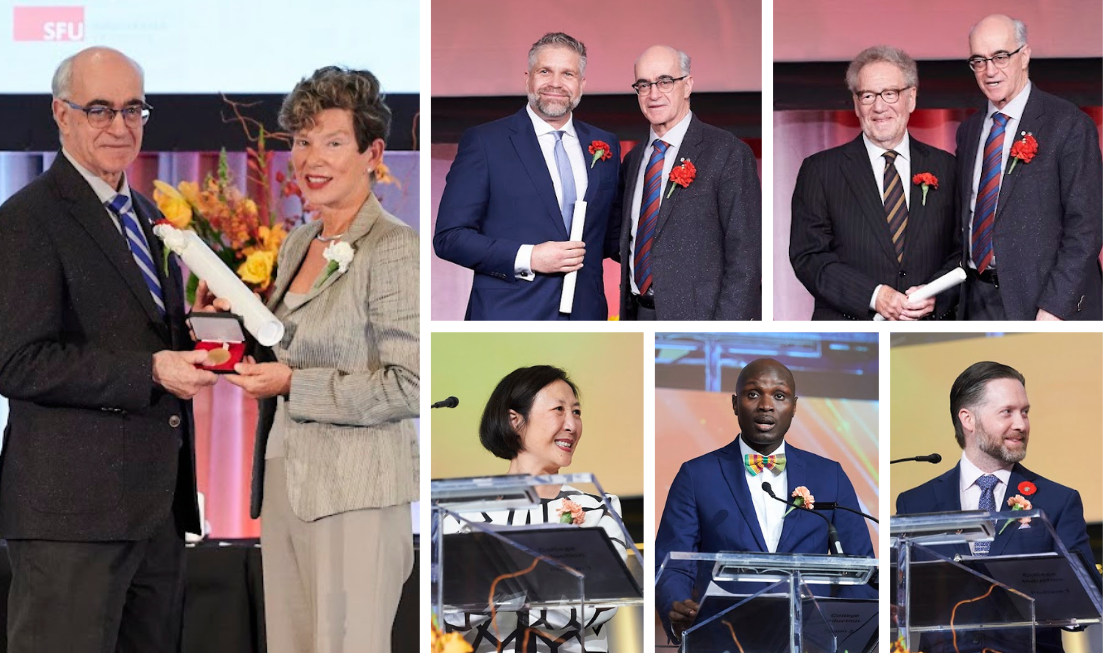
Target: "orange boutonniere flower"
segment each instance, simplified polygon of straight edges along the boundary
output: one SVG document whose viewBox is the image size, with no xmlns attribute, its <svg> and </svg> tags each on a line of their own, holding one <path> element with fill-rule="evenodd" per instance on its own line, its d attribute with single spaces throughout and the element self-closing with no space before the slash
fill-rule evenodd
<svg viewBox="0 0 1103 653">
<path fill-rule="evenodd" d="M 913 176 L 912 183 L 921 185 L 922 193 L 922 204 L 924 207 L 928 191 L 931 188 L 938 189 L 938 178 L 931 173 L 927 172 L 923 172 Z"/>
<path fill-rule="evenodd" d="M 810 510 L 814 508 L 814 497 L 810 492 L 808 488 L 804 486 L 799 486 L 790 494 L 793 499 L 790 509 L 786 511 L 785 516 L 787 515 L 798 507 L 802 507 Z"/>
<path fill-rule="evenodd" d="M 582 525 L 585 519 L 584 509 L 579 504 L 568 499 L 564 499 L 561 507 L 557 510 L 559 517 L 559 522 L 578 525 Z"/>
<path fill-rule="evenodd" d="M 682 163 L 672 169 L 669 176 L 670 186 L 669 190 L 666 196 L 668 199 L 672 194 L 676 186 L 687 187 L 694 181 L 696 174 L 696 169 L 690 160 L 685 159 L 681 159 Z"/>
<path fill-rule="evenodd" d="M 1032 503 L 1021 495 L 1017 495 L 1008 499 L 1007 502 L 1013 511 L 1028 510 L 1032 508 Z M 1032 520 L 1028 516 L 1017 520 L 1023 525 L 1027 525 Z M 1016 521 L 1013 519 L 1008 519 L 1000 530 L 998 534 L 1001 534 L 1011 522 Z"/>
<path fill-rule="evenodd" d="M 1031 133 L 1027 132 L 1021 132 L 1022 138 L 1012 144 L 1010 151 L 1011 164 L 1008 170 L 1007 175 L 1011 174 L 1017 162 L 1021 160 L 1024 164 L 1028 164 L 1034 157 L 1038 150 L 1038 143 Z"/>
<path fill-rule="evenodd" d="M 603 161 L 611 158 L 612 154 L 610 146 L 602 140 L 595 140 L 590 145 L 588 149 L 589 153 L 593 155 L 591 163 L 591 167 L 592 169 L 599 159 Z"/>
</svg>

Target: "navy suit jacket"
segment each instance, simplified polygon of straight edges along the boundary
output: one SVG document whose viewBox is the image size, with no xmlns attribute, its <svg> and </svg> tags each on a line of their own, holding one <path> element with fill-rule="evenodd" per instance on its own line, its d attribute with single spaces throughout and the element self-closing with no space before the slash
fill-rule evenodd
<svg viewBox="0 0 1103 653">
<path fill-rule="evenodd" d="M 475 271 L 466 320 L 558 320 L 564 274 L 538 274 L 532 282 L 515 277 L 515 259 L 520 245 L 569 240 L 550 175 L 527 110 L 523 109 L 512 116 L 469 129 L 463 134 L 440 202 L 433 242 L 437 256 Z M 619 139 L 613 134 L 574 119 L 574 124 L 588 167 L 587 208 L 583 239 L 587 245 L 583 266 L 578 272 L 572 320 L 605 320 L 609 315 L 604 291 L 602 261 L 616 252 L 619 231 L 618 190 L 620 163 Z M 597 139 L 609 144 L 613 157 L 590 166 L 591 158 L 586 149 Z"/>
<path fill-rule="evenodd" d="M 1089 543 L 1083 511 L 1083 503 L 1077 491 L 1049 480 L 1027 469 L 1019 463 L 1013 467 L 1001 510 L 1007 510 L 1006 500 L 1020 493 L 1016 490 L 1021 482 L 1028 481 L 1035 484 L 1037 492 L 1028 498 L 1034 508 L 1044 510 L 1056 533 L 1070 553 L 1077 552 L 1082 556 L 1092 577 L 1099 579 L 1094 570 L 1095 560 Z M 918 513 L 960 511 L 960 463 L 949 471 L 922 485 L 901 493 L 897 499 L 896 511 L 898 515 Z M 989 552 L 991 556 L 1049 552 L 1055 549 L 1044 528 L 1019 529 L 1015 523 L 994 538 Z M 1050 628 L 1037 630 L 1037 651 L 1062 651 L 1059 630 Z M 922 650 L 941 651 L 943 643 L 935 638 L 925 638 Z M 938 548 L 953 550 L 947 554 L 972 555 L 966 544 Z M 950 644 L 946 650 L 954 650 Z"/>
<path fill-rule="evenodd" d="M 1040 146 L 1031 163 L 1018 163 L 1009 175 L 1010 156 L 1001 181 L 992 239 L 1000 283 L 999 292 L 1008 320 L 1034 320 L 1039 307 L 1065 320 L 1103 320 L 1103 280 L 1099 260 L 1103 239 L 1103 189 L 1099 183 L 1103 175 L 1099 138 L 1093 121 L 1075 105 L 1033 87 L 1014 137 L 1021 140 L 1021 132 L 1031 132 Z M 966 262 L 970 255 L 970 197 L 976 156 L 982 134 L 985 113 L 982 109 L 965 120 L 957 131 L 958 188 L 962 211 L 963 252 Z M 962 307 L 969 291 L 971 280 L 962 289 Z"/>
<path fill-rule="evenodd" d="M 671 485 L 656 538 L 656 569 L 671 551 L 714 553 L 719 552 L 768 552 L 752 501 L 737 438 L 727 446 L 684 463 Z M 856 510 L 860 509 L 854 488 L 838 462 L 786 445 L 787 488 L 774 488 L 774 494 L 786 499 L 797 486 L 806 486 L 817 501 L 833 502 Z M 786 516 L 777 549 L 777 553 L 829 553 L 826 523 L 815 516 L 795 511 Z M 657 581 L 657 603 L 664 626 L 670 632 L 668 614 L 673 602 L 692 598 L 699 601 L 702 596 L 694 594 L 695 576 L 691 571 L 671 567 Z M 845 554 L 874 557 L 873 546 L 863 517 L 844 511 L 820 512 L 836 525 Z M 702 609 L 697 622 L 707 617 Z M 756 584 L 752 592 L 765 587 Z"/>
</svg>

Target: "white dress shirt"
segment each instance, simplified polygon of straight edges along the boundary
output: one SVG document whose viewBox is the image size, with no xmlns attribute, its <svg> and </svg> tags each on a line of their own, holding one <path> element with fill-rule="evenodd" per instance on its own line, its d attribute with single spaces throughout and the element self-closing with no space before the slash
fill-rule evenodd
<svg viewBox="0 0 1103 653">
<path fill-rule="evenodd" d="M 789 496 L 787 481 L 787 471 L 765 470 L 761 473 L 753 476 L 744 464 L 743 468 L 754 508 L 768 551 L 776 553 L 783 527 L 783 518 L 788 508 L 785 504 L 770 498 L 762 488 L 762 482 L 769 482 L 775 495 L 784 500 L 788 500 Z M 742 462 L 747 454 L 758 454 L 740 438 L 739 443 Z M 773 453 L 774 455 L 786 453 L 784 441 Z"/>
<path fill-rule="evenodd" d="M 639 294 L 639 289 L 636 284 L 634 270 L 634 259 L 635 241 L 640 215 L 646 170 L 651 156 L 654 150 L 654 141 L 659 138 L 652 127 L 649 131 L 647 145 L 643 154 L 637 176 L 631 211 L 631 240 L 628 254 L 629 258 L 630 271 L 629 278 L 633 294 Z M 682 120 L 664 134 L 660 139 L 669 145 L 665 153 L 660 188 L 660 207 L 665 198 L 669 175 L 676 163 L 678 154 L 693 115 L 691 111 Z"/>
<path fill-rule="evenodd" d="M 982 171 L 984 155 L 984 147 L 994 121 L 992 115 L 997 111 L 1008 116 L 1002 148 L 1000 171 L 1006 171 L 1010 149 L 1014 141 L 1021 137 L 1018 130 L 1032 86 L 1029 80 L 1023 90 L 1002 109 L 998 109 L 989 101 L 986 107 L 986 116 L 983 122 L 976 155 L 968 207 L 969 211 L 969 266 L 976 269 L 976 264 L 971 258 L 972 228 L 975 205 Z M 993 247 L 993 257 L 990 267 L 994 267 L 997 261 L 995 249 Z M 998 209 L 998 196 L 996 208 Z"/>
<path fill-rule="evenodd" d="M 106 205 L 112 201 L 117 194 L 125 194 L 132 199 L 132 207 L 134 203 L 125 173 L 122 173 L 119 191 L 115 190 L 105 181 L 88 170 L 74 159 L 74 157 L 63 148 L 62 153 L 80 174 L 89 184 L 97 196 L 116 229 L 122 234 L 124 233 L 117 217 Z M 135 215 L 138 215 L 134 207 Z"/>
<path fill-rule="evenodd" d="M 978 511 L 982 490 L 977 480 L 986 474 L 971 462 L 963 451 L 960 463 L 960 474 L 959 497 L 962 511 Z M 1006 468 L 997 470 L 992 473 L 999 481 L 993 489 L 996 511 L 1004 509 L 1004 502 L 1010 478 L 1012 465 L 1008 465 Z M 974 543 L 969 543 L 972 551 Z"/>
<path fill-rule="evenodd" d="M 909 135 L 906 130 L 900 143 L 893 149 L 898 154 L 894 161 L 894 166 L 900 176 L 905 203 L 910 208 L 911 171 L 910 164 L 910 140 Z M 879 197 L 884 198 L 884 175 L 886 160 L 883 156 L 889 150 L 875 144 L 863 133 L 863 139 L 878 188 Z M 871 310 L 876 310 L 876 302 L 879 291 L 883 284 L 879 284 L 875 288 L 869 304 Z"/>
<path fill-rule="evenodd" d="M 563 131 L 562 142 L 571 166 L 576 188 L 576 202 L 584 199 L 588 186 L 588 165 L 583 153 L 583 149 L 573 125 L 573 116 L 569 117 L 566 123 L 558 129 L 544 121 L 532 108 L 530 104 L 525 107 L 531 120 L 547 167 L 552 181 L 557 201 L 561 207 L 563 203 L 563 190 L 558 168 L 555 160 L 554 151 L 556 139 L 554 131 Z M 531 255 L 535 244 L 524 244 L 519 249 L 515 258 L 515 273 L 518 278 L 530 281 L 534 280 L 535 276 L 531 269 Z"/>
</svg>

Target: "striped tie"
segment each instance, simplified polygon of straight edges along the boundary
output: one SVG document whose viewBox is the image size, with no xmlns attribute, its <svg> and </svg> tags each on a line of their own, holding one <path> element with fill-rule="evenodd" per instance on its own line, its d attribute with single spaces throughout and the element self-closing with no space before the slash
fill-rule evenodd
<svg viewBox="0 0 1103 653">
<path fill-rule="evenodd" d="M 144 234 L 132 209 L 130 198 L 124 194 L 117 194 L 107 206 L 119 219 L 126 237 L 127 244 L 150 292 L 151 296 L 161 315 L 165 316 L 165 308 L 162 296 L 161 286 L 147 241 Z"/>
<path fill-rule="evenodd" d="M 977 479 L 976 483 L 981 489 L 981 496 L 978 505 L 978 510 L 989 511 L 996 511 L 996 506 L 994 494 L 994 489 L 999 482 L 998 476 L 990 475 L 983 475 Z M 991 545 L 991 541 L 978 541 L 974 543 L 974 554 L 980 556 L 988 556 Z"/>
<path fill-rule="evenodd" d="M 890 149 L 882 155 L 885 159 L 885 167 L 883 175 L 884 193 L 883 197 L 888 223 L 898 262 L 901 262 L 905 243 L 905 232 L 909 216 L 901 179 L 894 163 L 898 153 Z"/>
<path fill-rule="evenodd" d="M 997 112 L 992 115 L 993 123 L 984 148 L 984 155 L 981 174 L 973 217 L 971 247 L 972 259 L 978 271 L 982 273 L 992 265 L 994 257 L 992 242 L 994 219 L 1000 187 L 1001 167 L 1005 130 L 1009 117 L 1001 113 Z"/>
<path fill-rule="evenodd" d="M 634 263 L 635 281 L 641 295 L 647 293 L 652 284 L 650 253 L 656 229 L 661 193 L 661 184 L 665 152 L 670 145 L 656 138 L 653 145 L 654 149 L 647 166 L 635 244 Z"/>
</svg>

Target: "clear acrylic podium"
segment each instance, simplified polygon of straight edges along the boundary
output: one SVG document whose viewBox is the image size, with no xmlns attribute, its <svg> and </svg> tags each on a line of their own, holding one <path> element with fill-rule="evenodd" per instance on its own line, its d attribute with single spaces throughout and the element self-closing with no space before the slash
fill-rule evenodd
<svg viewBox="0 0 1103 653">
<path fill-rule="evenodd" d="M 432 610 L 439 623 L 445 623 L 445 616 L 463 613 L 478 620 L 495 619 L 499 613 L 541 609 L 578 610 L 577 615 L 586 615 L 592 608 L 637 605 L 643 603 L 643 558 L 593 474 L 537 476 L 503 476 L 433 480 L 431 484 L 431 590 Z M 600 498 L 619 527 L 619 543 L 604 529 L 557 523 L 505 526 L 484 522 L 484 515 L 541 507 L 537 487 L 567 485 Z"/>
<path fill-rule="evenodd" d="M 877 559 L 849 556 L 803 554 L 670 552 L 666 557 L 656 579 L 659 584 L 667 575 L 680 574 L 690 577 L 699 604 L 698 621 L 682 633 L 680 649 L 683 653 L 737 653 L 741 651 L 763 653 L 798 651 L 810 653 L 833 653 L 848 650 L 853 653 L 877 650 L 877 602 L 875 598 L 841 598 L 816 596 L 812 589 L 817 586 L 862 586 L 868 582 L 877 569 Z"/>
<path fill-rule="evenodd" d="M 1099 588 L 1081 558 L 1068 552 L 1041 509 L 1021 511 L 990 512 L 986 511 L 934 513 L 899 516 L 891 518 L 892 576 L 890 595 L 895 609 L 892 632 L 893 641 L 902 637 L 909 650 L 954 650 L 955 644 L 963 653 L 987 648 L 1035 652 L 1038 627 L 1071 627 L 1100 622 L 1103 605 Z M 1030 547 L 1049 552 L 1014 555 L 973 556 L 968 543 L 993 540 L 1006 523 L 1005 537 L 1031 538 Z M 1028 525 L 1020 524 L 1019 519 L 1030 518 Z"/>
</svg>

